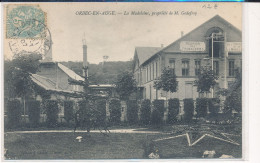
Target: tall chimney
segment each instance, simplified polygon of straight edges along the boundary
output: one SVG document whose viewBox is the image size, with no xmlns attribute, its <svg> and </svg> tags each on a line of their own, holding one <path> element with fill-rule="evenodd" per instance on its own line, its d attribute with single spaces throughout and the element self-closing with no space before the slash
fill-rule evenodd
<svg viewBox="0 0 260 163">
<path fill-rule="evenodd" d="M 88 64 L 87 63 L 87 47 L 85 37 L 84 37 L 82 41 L 83 43 L 83 69 L 84 67 L 83 72 L 83 76 L 87 75 L 88 76 L 88 70 L 86 68 L 87 68 Z M 86 70 L 86 72 L 87 74 L 85 74 L 85 68 Z"/>
</svg>

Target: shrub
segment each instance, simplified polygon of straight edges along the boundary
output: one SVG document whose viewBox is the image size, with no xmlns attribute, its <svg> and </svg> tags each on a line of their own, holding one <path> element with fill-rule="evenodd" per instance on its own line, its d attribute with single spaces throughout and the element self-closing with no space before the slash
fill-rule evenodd
<svg viewBox="0 0 260 163">
<path fill-rule="evenodd" d="M 208 101 L 209 111 L 211 115 L 216 115 L 219 111 L 219 105 L 218 105 L 220 101 L 218 98 L 210 98 L 212 99 L 208 99 Z"/>
<path fill-rule="evenodd" d="M 7 107 L 8 108 L 7 113 L 8 127 L 13 128 L 19 127 L 20 126 L 21 118 L 21 113 L 22 107 L 19 100 L 10 100 L 9 102 L 8 100 Z"/>
<path fill-rule="evenodd" d="M 40 102 L 38 101 L 29 101 L 27 102 L 28 110 L 29 121 L 33 127 L 37 127 L 39 125 L 40 115 Z"/>
<path fill-rule="evenodd" d="M 184 116 L 184 120 L 187 122 L 191 122 L 194 114 L 194 106 L 193 99 L 184 99 L 184 113 L 185 111 Z"/>
<path fill-rule="evenodd" d="M 110 122 L 114 124 L 116 124 L 120 123 L 121 113 L 121 105 L 120 100 L 116 99 L 112 99 L 109 104 L 110 118 Z"/>
<path fill-rule="evenodd" d="M 73 101 L 64 101 L 64 118 L 68 124 L 71 120 L 72 120 L 74 116 L 73 109 Z"/>
<path fill-rule="evenodd" d="M 86 120 L 89 120 L 91 115 L 90 112 L 90 108 L 86 100 L 82 100 L 78 102 L 79 106 L 79 112 L 78 110 L 79 118 L 78 120 L 82 122 Z"/>
<path fill-rule="evenodd" d="M 151 121 L 153 125 L 161 124 L 163 122 L 164 110 L 165 112 L 164 104 L 164 100 L 154 100 L 153 102 L 153 106 L 154 108 L 152 112 Z"/>
<path fill-rule="evenodd" d="M 47 117 L 46 122 L 48 127 L 56 127 L 58 124 L 58 113 L 59 111 L 58 106 L 58 102 L 55 100 L 46 100 L 45 107 L 46 105 L 46 113 Z"/>
<path fill-rule="evenodd" d="M 137 101 L 135 100 L 130 100 L 128 101 L 127 102 L 127 119 L 129 124 L 137 124 L 138 120 L 138 108 Z"/>
<path fill-rule="evenodd" d="M 96 117 L 98 125 L 99 124 L 101 124 L 106 121 L 106 100 L 100 99 L 102 100 L 97 100 L 96 103 L 97 112 Z"/>
<path fill-rule="evenodd" d="M 173 99 L 169 99 L 168 104 L 168 123 L 171 124 L 172 124 L 177 121 L 177 116 L 179 113 L 179 108 L 180 106 L 179 99 L 175 98 Z"/>
<path fill-rule="evenodd" d="M 151 110 L 151 105 L 150 100 L 146 99 L 142 101 L 141 106 L 141 112 L 140 119 L 141 123 L 146 125 L 149 124 L 150 124 Z"/>
<path fill-rule="evenodd" d="M 201 117 L 205 118 L 207 115 L 207 105 L 208 107 L 207 102 L 208 101 L 207 98 L 197 98 L 196 101 L 196 107 L 197 117 Z"/>
</svg>

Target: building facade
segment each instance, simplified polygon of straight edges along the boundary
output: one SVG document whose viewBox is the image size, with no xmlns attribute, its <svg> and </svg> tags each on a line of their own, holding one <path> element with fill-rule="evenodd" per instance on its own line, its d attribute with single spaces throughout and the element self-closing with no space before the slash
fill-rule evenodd
<svg viewBox="0 0 260 163">
<path fill-rule="evenodd" d="M 217 95 L 217 91 L 221 88 L 228 88 L 235 80 L 236 69 L 242 71 L 242 35 L 241 31 L 225 20 L 217 15 L 212 18 L 166 47 L 136 47 L 134 57 L 134 65 L 133 69 L 135 78 L 138 84 L 139 89 L 142 93 L 142 98 L 152 100 L 159 99 L 179 98 L 181 101 L 186 98 L 191 98 L 195 100 L 199 95 L 197 88 L 194 84 L 194 80 L 198 79 L 198 74 L 203 66 L 210 66 L 218 77 L 217 84 L 212 92 L 215 98 Z M 161 90 L 156 90 L 154 87 L 154 81 L 160 77 L 163 69 L 168 67 L 173 68 L 177 77 L 178 85 L 178 91 L 173 93 L 168 92 L 168 93 Z"/>
</svg>

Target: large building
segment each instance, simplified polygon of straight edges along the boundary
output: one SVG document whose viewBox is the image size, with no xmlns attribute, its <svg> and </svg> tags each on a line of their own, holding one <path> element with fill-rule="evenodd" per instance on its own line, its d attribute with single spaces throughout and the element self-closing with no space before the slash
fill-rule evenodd
<svg viewBox="0 0 260 163">
<path fill-rule="evenodd" d="M 217 15 L 212 18 L 193 30 L 175 41 L 166 47 L 136 47 L 134 57 L 134 65 L 133 69 L 135 78 L 137 81 L 139 89 L 142 93 L 143 98 L 152 100 L 157 99 L 164 99 L 175 98 L 179 98 L 181 101 L 186 98 L 192 98 L 195 100 L 199 95 L 197 88 L 193 82 L 197 79 L 200 68 L 204 66 L 210 66 L 218 77 L 217 84 L 213 92 L 213 97 L 217 96 L 217 91 L 221 88 L 228 88 L 235 80 L 235 71 L 242 68 L 242 35 L 241 31 L 218 15 Z M 160 77 L 162 70 L 167 67 L 173 68 L 177 77 L 178 85 L 178 91 L 174 93 L 166 92 L 154 89 L 154 81 Z"/>
</svg>

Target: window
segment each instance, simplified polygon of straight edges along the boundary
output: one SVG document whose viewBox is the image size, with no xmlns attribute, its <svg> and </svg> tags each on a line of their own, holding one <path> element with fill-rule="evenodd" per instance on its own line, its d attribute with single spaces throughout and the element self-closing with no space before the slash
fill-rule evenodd
<svg viewBox="0 0 260 163">
<path fill-rule="evenodd" d="M 214 61 L 213 64 L 213 70 L 214 74 L 218 76 L 219 74 L 219 62 L 218 61 Z"/>
<path fill-rule="evenodd" d="M 200 70 L 201 62 L 198 60 L 196 60 L 195 63 L 195 75 L 198 76 L 200 72 Z"/>
<path fill-rule="evenodd" d="M 170 59 L 169 62 L 169 68 L 173 69 L 174 74 L 175 72 L 175 60 L 174 59 Z"/>
<path fill-rule="evenodd" d="M 146 69 L 146 82 L 148 82 L 148 66 Z"/>
<path fill-rule="evenodd" d="M 182 76 L 188 76 L 189 74 L 189 61 L 182 61 Z"/>
<path fill-rule="evenodd" d="M 213 51 L 213 55 L 214 59 L 216 56 L 216 58 L 223 57 L 224 53 L 224 39 L 223 30 L 218 27 L 214 27 L 210 29 L 207 32 L 208 39 L 209 53 L 209 57 L 212 57 L 212 53 Z M 213 37 L 213 41 L 212 39 Z"/>
<path fill-rule="evenodd" d="M 154 79 L 154 62 L 152 65 L 152 79 Z"/>
<path fill-rule="evenodd" d="M 156 72 L 155 77 L 158 77 L 158 70 L 157 65 L 158 65 L 156 61 Z"/>
<path fill-rule="evenodd" d="M 151 80 L 151 65 L 149 65 L 149 80 Z"/>
<path fill-rule="evenodd" d="M 229 63 L 229 76 L 232 76 L 233 78 L 234 74 L 234 60 L 230 60 Z"/>
<path fill-rule="evenodd" d="M 143 71 L 141 69 L 140 80 L 140 85 L 142 83 L 142 79 Z"/>
</svg>

